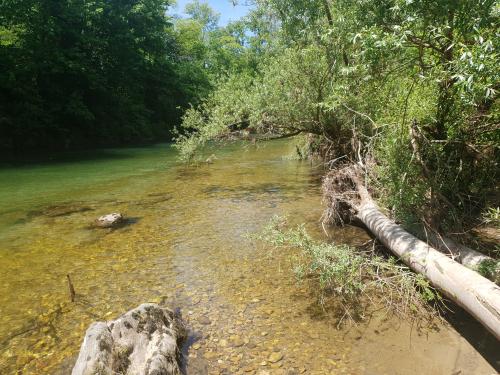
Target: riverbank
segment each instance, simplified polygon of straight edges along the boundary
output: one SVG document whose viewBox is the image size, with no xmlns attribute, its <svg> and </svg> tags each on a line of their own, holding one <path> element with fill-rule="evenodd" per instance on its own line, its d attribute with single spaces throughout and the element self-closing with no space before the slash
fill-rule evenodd
<svg viewBox="0 0 500 375">
<path fill-rule="evenodd" d="M 496 360 L 486 354 L 491 341 L 467 340 L 468 330 L 477 328 L 468 318 L 458 332 L 447 325 L 420 334 L 406 322 L 378 318 L 354 328 L 338 331 L 335 323 L 316 303 L 313 292 L 303 285 L 297 285 L 291 272 L 290 255 L 255 243 L 244 236 L 259 231 L 275 213 L 293 218 L 293 224 L 304 223 L 314 238 L 325 239 L 319 220 L 322 212 L 319 173 L 308 163 L 282 158 L 294 148 L 286 142 L 272 142 L 258 147 L 235 145 L 223 149 L 214 164 L 188 168 L 177 163 L 174 152 L 163 146 L 142 149 L 112 150 L 113 157 L 96 160 L 65 162 L 0 171 L 0 264 L 5 271 L 0 276 L 0 283 L 5 286 L 0 295 L 0 337 L 4 338 L 0 347 L 0 368 L 2 373 L 45 374 L 62 373 L 72 365 L 85 330 L 92 321 L 114 318 L 143 302 L 160 302 L 179 308 L 192 331 L 185 350 L 191 368 L 207 369 L 212 373 L 229 373 L 267 371 L 273 373 L 293 369 L 319 374 L 368 374 L 372 372 L 383 374 L 436 374 L 451 373 L 482 374 L 495 373 L 490 363 Z M 101 214 L 120 210 L 135 219 L 134 224 L 114 231 L 88 230 L 88 224 Z M 356 245 L 368 240 L 367 234 L 356 228 L 333 229 L 329 236 L 339 242 Z M 64 204 L 90 208 L 61 216 L 47 215 L 47 209 Z M 66 274 L 70 274 L 77 293 L 76 303 L 72 304 L 67 295 Z"/>
</svg>

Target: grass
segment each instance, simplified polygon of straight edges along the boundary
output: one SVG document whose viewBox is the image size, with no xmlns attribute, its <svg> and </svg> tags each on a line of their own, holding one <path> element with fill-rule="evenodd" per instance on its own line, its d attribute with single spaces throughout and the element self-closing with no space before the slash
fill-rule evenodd
<svg viewBox="0 0 500 375">
<path fill-rule="evenodd" d="M 500 228 L 500 207 L 488 207 L 482 214 L 483 223 L 489 225 L 496 226 L 494 227 Z"/>
<path fill-rule="evenodd" d="M 318 291 L 318 301 L 326 309 L 333 309 L 338 318 L 338 326 L 347 321 L 354 322 L 364 320 L 374 311 L 383 308 L 388 312 L 396 314 L 405 319 L 415 319 L 420 322 L 429 321 L 438 316 L 443 303 L 442 297 L 428 282 L 424 277 L 413 272 L 394 257 L 380 255 L 375 250 L 363 251 L 344 244 L 334 244 L 316 241 L 309 236 L 303 225 L 289 229 L 284 218 L 274 217 L 256 238 L 279 248 L 295 249 L 293 255 L 294 263 L 293 270 L 298 281 L 311 283 L 312 288 Z"/>
</svg>

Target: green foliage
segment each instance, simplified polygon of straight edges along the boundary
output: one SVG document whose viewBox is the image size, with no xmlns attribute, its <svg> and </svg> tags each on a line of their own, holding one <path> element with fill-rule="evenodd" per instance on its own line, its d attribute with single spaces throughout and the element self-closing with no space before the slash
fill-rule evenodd
<svg viewBox="0 0 500 375">
<path fill-rule="evenodd" d="M 123 2 L 107 1 L 12 0 L 0 2 L 0 148 L 2 152 L 23 152 L 34 149 L 65 149 L 169 139 L 171 130 L 179 121 L 183 110 L 190 102 L 195 103 L 207 92 L 202 89 L 209 85 L 205 74 L 185 61 L 199 58 L 200 52 L 194 47 L 187 49 L 186 35 L 174 31 L 171 19 L 166 13 L 170 4 L 168 0 L 136 0 Z"/>
<path fill-rule="evenodd" d="M 253 237 L 279 248 L 283 247 L 299 250 L 295 255 L 294 273 L 299 281 L 308 281 L 313 283 L 313 288 L 320 290 L 319 297 L 320 301 L 323 305 L 334 304 L 340 312 L 340 319 L 339 323 L 347 317 L 354 320 L 361 319 L 370 313 L 371 309 L 379 307 L 381 303 L 388 311 L 408 317 L 417 318 L 429 318 L 434 316 L 442 301 L 441 297 L 422 275 L 415 274 L 407 267 L 398 263 L 394 257 L 384 258 L 373 253 L 362 252 L 350 246 L 333 244 L 313 240 L 306 232 L 304 226 L 300 226 L 295 229 L 287 229 L 286 219 L 275 216 L 260 234 Z"/>
<path fill-rule="evenodd" d="M 256 56 L 250 60 L 259 62 L 251 74 L 245 73 L 244 84 L 232 85 L 232 91 L 227 90 L 226 82 L 239 82 L 239 70 L 226 70 L 231 77 L 216 84 L 214 96 L 225 100 L 206 100 L 199 108 L 203 121 L 190 136 L 203 140 L 201 146 L 210 138 L 230 137 L 232 123 L 243 122 L 252 130 L 266 136 L 282 136 L 301 133 L 315 136 L 307 138 L 320 144 L 304 148 L 322 154 L 329 163 L 364 161 L 373 168 L 369 171 L 378 194 L 396 217 L 408 223 L 423 220 L 447 229 L 464 226 L 471 219 L 479 217 L 498 178 L 498 145 L 500 141 L 498 96 L 499 74 L 497 67 L 499 41 L 497 28 L 500 11 L 495 1 L 464 0 L 414 1 L 397 0 L 352 2 L 323 0 L 290 2 L 284 0 L 256 1 L 256 7 L 244 23 L 253 34 L 243 46 Z M 192 154 L 197 146 L 189 140 L 189 133 L 182 133 L 187 136 L 179 138 L 179 147 L 187 146 Z"/>
<path fill-rule="evenodd" d="M 207 3 L 202 2 L 201 4 L 199 0 L 194 0 L 185 6 L 185 13 L 191 16 L 192 19 L 198 22 L 202 25 L 203 30 L 206 32 L 214 30 L 217 26 L 220 16 L 220 15 L 213 10 Z"/>
<path fill-rule="evenodd" d="M 221 135 L 227 131 L 229 124 L 239 123 L 247 117 L 251 110 L 250 105 L 246 99 L 246 92 L 244 88 L 248 87 L 251 78 L 241 74 L 239 75 L 234 75 L 225 81 L 219 83 L 218 89 L 211 93 L 207 99 L 202 103 L 198 109 L 191 108 L 186 111 L 183 117 L 182 127 L 177 133 L 175 146 L 179 151 L 180 159 L 186 161 L 192 161 L 200 158 L 197 154 L 210 140 L 219 140 Z M 210 121 L 210 126 L 207 126 L 207 120 Z"/>
<path fill-rule="evenodd" d="M 487 209 L 483 211 L 482 216 L 483 221 L 485 224 L 494 225 L 492 226 L 500 227 L 500 207 L 488 207 Z"/>
<path fill-rule="evenodd" d="M 498 284 L 500 281 L 500 261 L 491 259 L 489 260 L 484 260 L 478 265 L 477 270 L 478 273 L 491 280 L 493 280 Z"/>
</svg>

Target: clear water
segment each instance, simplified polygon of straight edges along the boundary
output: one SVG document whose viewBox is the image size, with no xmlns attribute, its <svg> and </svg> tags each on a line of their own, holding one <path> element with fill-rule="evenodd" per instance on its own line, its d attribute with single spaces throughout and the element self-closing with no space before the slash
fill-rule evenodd
<svg viewBox="0 0 500 375">
<path fill-rule="evenodd" d="M 86 328 L 92 321 L 112 319 L 143 302 L 156 302 L 180 308 L 192 334 L 185 351 L 189 373 L 282 373 L 289 371 L 323 374 L 450 374 L 460 370 L 465 374 L 494 374 L 493 369 L 465 339 L 448 326 L 423 334 L 416 333 L 409 323 L 380 318 L 350 329 L 337 330 L 335 321 L 315 303 L 314 291 L 295 282 L 291 270 L 291 254 L 266 247 L 247 238 L 245 234 L 259 231 L 274 214 L 287 215 L 292 223 L 304 223 L 316 237 L 324 236 L 319 223 L 322 209 L 317 170 L 309 164 L 283 158 L 294 148 L 284 141 L 257 146 L 231 145 L 219 152 L 214 163 L 191 167 L 178 164 L 170 145 L 74 154 L 47 163 L 0 169 L 0 374 L 66 374 L 70 371 Z M 116 230 L 95 229 L 91 224 L 99 215 L 120 211 L 129 218 L 128 225 Z M 332 231 L 334 241 L 353 243 L 366 241 L 366 234 L 356 228 Z M 69 273 L 77 293 L 75 302 L 70 301 L 66 277 Z M 273 352 L 283 357 L 275 363 L 268 361 Z"/>
</svg>

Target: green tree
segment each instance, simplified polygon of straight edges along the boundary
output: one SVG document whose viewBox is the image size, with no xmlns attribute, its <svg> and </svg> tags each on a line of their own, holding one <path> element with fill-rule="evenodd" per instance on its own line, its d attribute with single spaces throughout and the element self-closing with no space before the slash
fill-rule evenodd
<svg viewBox="0 0 500 375">
<path fill-rule="evenodd" d="M 189 157 L 208 140 L 231 138 L 232 124 L 242 123 L 267 136 L 284 136 L 302 133 L 313 141 L 308 150 L 321 153 L 326 160 L 349 160 L 372 166 L 369 172 L 386 205 L 405 223 L 422 220 L 436 227 L 460 226 L 464 217 L 479 215 L 497 178 L 499 133 L 498 90 L 499 85 L 497 28 L 499 11 L 496 1 L 400 0 L 355 2 L 322 0 L 313 1 L 257 0 L 255 9 L 244 22 L 252 34 L 242 46 L 259 62 L 252 71 L 234 70 L 198 109 L 188 111 L 184 118 L 184 126 L 194 132 L 178 140 L 182 155 Z"/>
<path fill-rule="evenodd" d="M 29 149 L 56 149 L 88 147 L 169 139 L 171 130 L 179 121 L 183 108 L 196 101 L 199 94 L 191 88 L 191 82 L 183 82 L 187 77 L 180 66 L 183 62 L 179 54 L 180 49 L 171 20 L 166 13 L 171 2 L 164 0 L 134 0 L 117 2 L 82 0 L 73 1 L 45 0 L 14 0 L 0 2 L 0 62 L 1 66 L 0 85 L 0 145 L 3 151 L 23 152 Z"/>
</svg>

